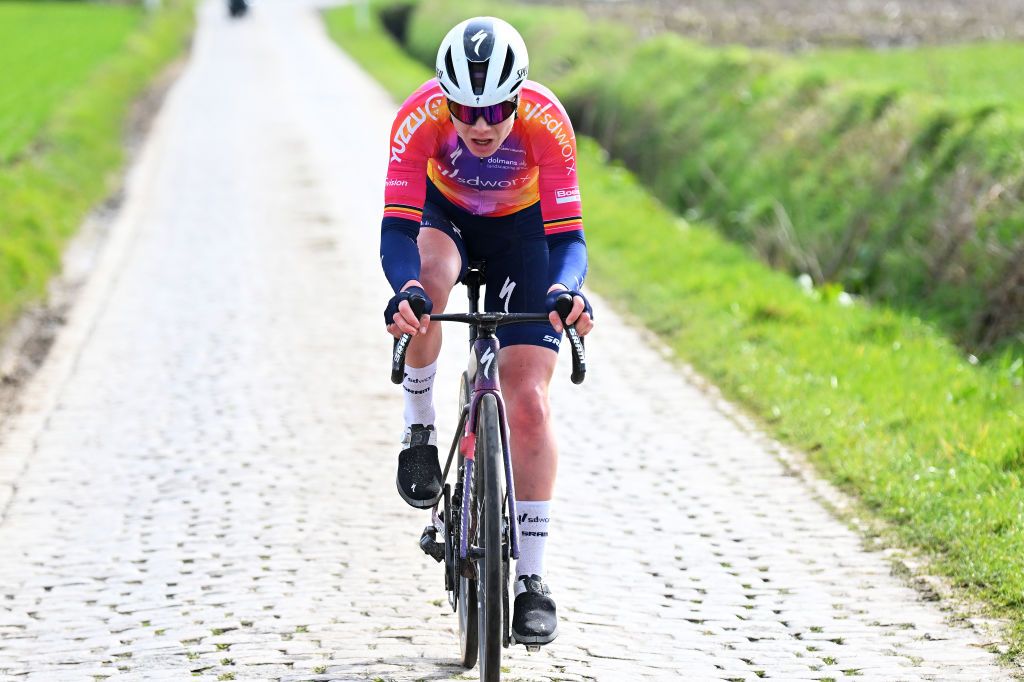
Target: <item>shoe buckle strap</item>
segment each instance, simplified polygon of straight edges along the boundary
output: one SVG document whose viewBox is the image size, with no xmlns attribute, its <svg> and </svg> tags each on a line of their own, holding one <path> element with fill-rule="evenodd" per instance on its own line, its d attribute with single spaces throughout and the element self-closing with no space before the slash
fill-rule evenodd
<svg viewBox="0 0 1024 682">
<path fill-rule="evenodd" d="M 405 448 L 430 445 L 430 438 L 434 431 L 433 426 L 429 426 L 425 427 L 417 424 L 411 427 L 407 427 L 403 435 L 402 444 Z"/>
<path fill-rule="evenodd" d="M 540 577 L 535 575 L 533 576 L 520 576 L 519 579 L 524 582 L 525 589 L 529 592 L 533 592 L 543 595 L 550 595 L 550 590 Z"/>
</svg>

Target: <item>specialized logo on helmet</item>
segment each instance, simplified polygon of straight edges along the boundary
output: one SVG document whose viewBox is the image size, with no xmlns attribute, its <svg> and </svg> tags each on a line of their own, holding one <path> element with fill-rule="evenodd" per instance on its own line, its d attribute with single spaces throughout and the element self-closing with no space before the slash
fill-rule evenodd
<svg viewBox="0 0 1024 682">
<path fill-rule="evenodd" d="M 464 52 L 471 61 L 485 61 L 491 58 L 495 41 L 494 30 L 490 22 L 473 22 L 466 27 L 463 37 L 464 41 Z"/>
<path fill-rule="evenodd" d="M 481 29 L 470 39 L 475 45 L 474 53 L 478 56 L 480 55 L 480 46 L 489 33 Z"/>
</svg>

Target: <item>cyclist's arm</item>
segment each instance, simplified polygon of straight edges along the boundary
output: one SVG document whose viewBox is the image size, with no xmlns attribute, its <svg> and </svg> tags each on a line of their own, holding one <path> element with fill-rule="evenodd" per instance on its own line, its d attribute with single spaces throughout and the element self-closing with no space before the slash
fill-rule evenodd
<svg viewBox="0 0 1024 682">
<path fill-rule="evenodd" d="M 579 290 L 582 286 L 587 270 L 587 253 L 585 240 L 582 228 L 572 231 L 547 235 L 549 250 L 549 280 L 551 284 L 549 291 L 556 287 L 568 290 Z"/>
<path fill-rule="evenodd" d="M 381 264 L 390 285 L 396 293 L 405 288 L 408 283 L 418 281 L 420 269 L 420 262 L 417 241 L 419 223 L 412 220 L 391 218 L 385 217 L 382 223 L 380 249 Z"/>
<path fill-rule="evenodd" d="M 583 229 L 582 209 L 576 168 L 577 156 L 576 142 L 569 117 L 553 93 L 539 84 L 529 82 L 529 101 L 523 120 L 531 141 L 531 150 L 538 167 L 538 186 L 542 216 L 549 249 L 549 293 L 558 290 L 571 290 L 580 294 L 573 297 L 573 307 L 565 319 L 574 326 L 581 336 L 587 334 L 593 327 L 592 314 L 585 298 L 580 292 L 587 270 L 587 252 Z M 556 331 L 563 329 L 558 313 L 552 311 L 549 318 Z"/>
<path fill-rule="evenodd" d="M 553 93 L 536 85 L 539 94 L 546 97 L 550 104 L 541 108 L 542 113 L 533 117 L 530 122 L 533 126 L 532 134 L 537 141 L 536 151 L 539 168 L 539 190 L 544 227 L 549 249 L 549 280 L 551 287 L 579 290 L 582 286 L 587 270 L 587 252 L 583 229 L 582 209 L 576 167 L 576 150 L 575 137 L 569 118 Z"/>
<path fill-rule="evenodd" d="M 540 183 L 541 205 L 549 251 L 549 293 L 556 290 L 580 291 L 587 272 L 587 251 L 583 228 L 579 189 L 575 169 L 575 148 L 574 139 L 555 147 L 558 154 L 548 154 L 549 162 L 540 167 Z M 566 319 L 575 325 L 580 335 L 586 335 L 593 327 L 592 317 L 585 298 L 581 294 L 574 297 L 573 307 Z M 562 325 L 556 314 L 552 312 L 551 321 L 555 329 L 561 331 Z"/>
<path fill-rule="evenodd" d="M 407 99 L 396 116 L 391 130 L 390 143 L 390 157 L 385 187 L 385 203 L 381 228 L 380 255 L 382 268 L 395 293 L 419 279 L 420 261 L 417 242 L 426 190 L 427 162 L 437 145 L 438 127 L 437 110 L 443 100 L 439 95 L 435 80 L 430 80 L 422 86 Z"/>
</svg>

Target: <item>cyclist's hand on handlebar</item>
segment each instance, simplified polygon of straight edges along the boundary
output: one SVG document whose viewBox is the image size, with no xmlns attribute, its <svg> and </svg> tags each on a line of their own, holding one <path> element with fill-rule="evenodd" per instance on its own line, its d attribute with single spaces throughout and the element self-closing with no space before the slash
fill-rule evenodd
<svg viewBox="0 0 1024 682">
<path fill-rule="evenodd" d="M 566 321 L 570 324 L 575 324 L 576 329 L 580 336 L 584 336 L 592 330 L 594 325 L 593 318 L 593 311 L 589 302 L 581 292 L 576 290 L 568 290 L 559 285 L 555 285 L 549 290 L 545 300 L 545 304 L 552 325 L 558 332 L 562 332 L 562 322 L 556 310 L 556 301 L 560 295 L 568 293 L 573 296 L 573 306 L 571 311 L 567 316 Z"/>
<path fill-rule="evenodd" d="M 405 332 L 415 337 L 418 333 L 425 333 L 429 324 L 429 314 L 432 310 L 432 302 L 423 289 L 414 285 L 406 288 L 392 297 L 387 305 L 384 315 L 388 332 L 397 339 Z M 423 313 L 421 317 L 417 317 L 410 303 L 417 300 L 422 309 Z"/>
</svg>

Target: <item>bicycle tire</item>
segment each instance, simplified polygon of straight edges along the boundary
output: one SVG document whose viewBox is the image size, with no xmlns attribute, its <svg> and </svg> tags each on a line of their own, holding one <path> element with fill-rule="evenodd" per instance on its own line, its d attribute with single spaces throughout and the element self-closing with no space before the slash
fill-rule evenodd
<svg viewBox="0 0 1024 682">
<path fill-rule="evenodd" d="M 478 562 L 477 588 L 479 596 L 477 612 L 479 628 L 479 662 L 481 682 L 499 682 L 501 673 L 501 652 L 503 645 L 504 613 L 504 599 L 503 590 L 507 590 L 503 558 L 504 463 L 496 396 L 486 394 L 480 401 L 477 417 L 476 462 L 478 522 L 480 544 L 484 549 L 482 558 Z"/>
<path fill-rule="evenodd" d="M 477 587 L 476 581 L 461 575 L 460 571 L 456 570 L 455 577 L 456 583 L 455 587 L 458 591 L 456 603 L 459 623 L 461 662 L 466 669 L 472 668 L 476 665 L 478 657 Z M 461 379 L 459 403 L 460 414 L 469 401 L 469 385 L 467 372 L 463 372 Z M 453 556 L 458 557 L 459 548 L 458 541 L 459 536 L 457 527 L 452 534 L 453 542 Z M 465 457 L 459 452 L 457 474 L 461 477 Z M 473 495 L 472 490 L 464 490 L 461 495 Z M 458 513 L 454 518 L 459 518 Z"/>
</svg>

